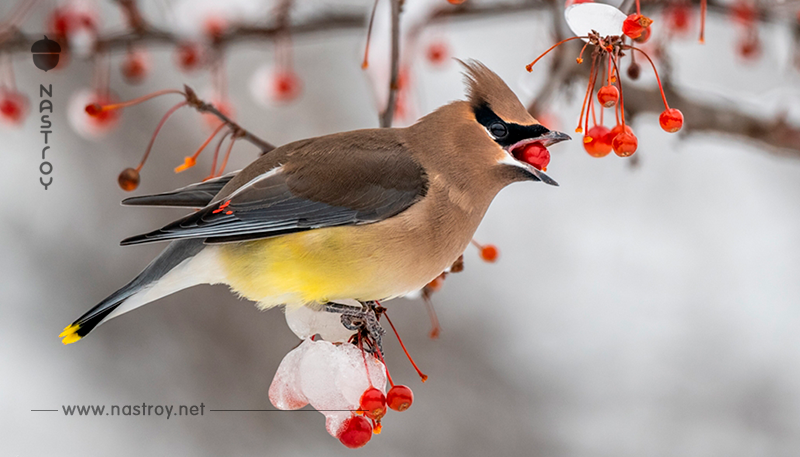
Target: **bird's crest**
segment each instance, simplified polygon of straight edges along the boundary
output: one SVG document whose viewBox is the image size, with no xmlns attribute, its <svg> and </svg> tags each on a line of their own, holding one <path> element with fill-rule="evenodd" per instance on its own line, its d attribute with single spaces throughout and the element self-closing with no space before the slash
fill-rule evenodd
<svg viewBox="0 0 800 457">
<path fill-rule="evenodd" d="M 514 93 L 500 77 L 483 64 L 475 60 L 462 61 L 458 60 L 465 68 L 465 78 L 467 86 L 467 94 L 470 105 L 475 109 L 488 105 L 491 110 L 506 121 L 527 125 L 538 123 L 527 111 Z"/>
</svg>

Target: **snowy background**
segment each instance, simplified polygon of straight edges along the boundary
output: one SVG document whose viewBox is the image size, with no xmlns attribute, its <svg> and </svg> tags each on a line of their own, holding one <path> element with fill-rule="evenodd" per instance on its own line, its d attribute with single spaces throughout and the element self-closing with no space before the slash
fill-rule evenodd
<svg viewBox="0 0 800 457">
<path fill-rule="evenodd" d="M 562 184 L 557 188 L 532 183 L 513 185 L 498 195 L 475 238 L 499 246 L 500 262 L 484 264 L 473 248 L 466 253 L 466 272 L 450 276 L 434 300 L 444 329 L 439 340 L 428 340 L 429 323 L 422 302 L 400 299 L 387 304 L 414 358 L 431 379 L 421 384 L 392 336 L 386 341 L 388 365 L 395 380 L 413 387 L 416 403 L 406 412 L 386 415 L 383 432 L 361 450 L 349 451 L 324 431 L 324 417 L 316 412 L 209 412 L 200 417 L 66 417 L 61 413 L 30 412 L 73 404 L 205 404 L 207 409 L 271 409 L 266 390 L 282 357 L 298 343 L 278 309 L 261 313 L 220 286 L 203 286 L 184 291 L 107 323 L 82 342 L 64 347 L 57 336 L 63 327 L 136 274 L 163 248 L 159 245 L 120 248 L 120 239 L 155 228 L 184 214 L 180 209 L 123 208 L 118 202 L 127 195 L 115 184 L 119 170 L 137 164 L 156 123 L 173 100 L 158 100 L 125 111 L 120 128 L 101 141 L 86 141 L 72 132 L 65 114 L 70 94 L 90 83 L 91 65 L 74 60 L 66 71 L 43 73 L 24 54 L 14 57 L 18 84 L 36 106 L 40 82 L 54 86 L 53 186 L 46 193 L 38 183 L 41 143 L 36 116 L 30 116 L 21 130 L 2 129 L 0 225 L 0 315 L 4 344 L 0 345 L 0 421 L 4 455 L 351 455 L 718 456 L 797 456 L 800 444 L 800 161 L 777 157 L 736 139 L 708 136 L 686 138 L 661 132 L 654 117 L 638 119 L 640 167 L 613 156 L 594 160 L 583 151 L 579 140 L 554 147 L 549 173 Z M 302 98 L 287 107 L 266 109 L 255 105 L 247 88 L 253 71 L 272 58 L 272 46 L 258 43 L 236 45 L 228 63 L 231 96 L 242 124 L 276 144 L 327 133 L 377 126 L 373 93 L 359 65 L 364 33 L 357 31 L 295 38 L 295 68 L 305 81 Z M 779 66 L 783 55 L 768 52 L 755 66 L 742 66 L 733 51 L 734 31 L 721 21 L 709 22 L 705 48 L 691 40 L 675 45 L 678 82 L 686 88 L 727 95 L 757 113 L 800 107 L 797 71 Z M 446 36 L 457 58 L 477 58 L 499 73 L 526 102 L 540 80 L 524 72 L 524 65 L 549 45 L 547 18 L 530 13 L 480 21 L 454 22 L 430 31 L 429 36 Z M 197 114 L 187 110 L 174 117 L 159 137 L 136 194 L 166 191 L 205 177 L 211 156 L 205 152 L 196 168 L 176 176 L 170 171 L 207 136 Z M 438 71 L 419 59 L 413 70 L 419 115 L 464 95 L 456 64 Z M 125 86 L 114 64 L 111 85 L 123 99 L 188 82 L 200 90 L 208 85 L 206 76 L 185 76 L 174 69 L 171 49 L 153 48 L 157 72 L 141 86 Z M 559 97 L 556 107 L 563 131 L 570 131 L 579 111 L 578 100 Z M 242 167 L 257 157 L 254 147 L 238 143 L 229 170 Z M 779 44 L 784 38 L 779 30 L 765 30 L 765 40 Z M 157 18 L 162 8 L 145 1 L 145 13 Z M 43 22 L 39 12 L 29 21 L 32 32 Z M 104 5 L 112 21 L 117 17 L 112 5 Z"/>
</svg>

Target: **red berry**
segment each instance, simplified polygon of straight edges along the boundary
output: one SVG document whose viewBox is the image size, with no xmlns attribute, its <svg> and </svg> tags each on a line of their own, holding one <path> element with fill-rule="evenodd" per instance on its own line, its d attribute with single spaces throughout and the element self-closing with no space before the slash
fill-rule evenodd
<svg viewBox="0 0 800 457">
<path fill-rule="evenodd" d="M 691 9 L 688 5 L 677 5 L 666 8 L 665 12 L 667 27 L 669 28 L 674 32 L 681 34 L 687 32 L 689 28 Z"/>
<path fill-rule="evenodd" d="M 394 410 L 399 411 L 404 411 L 408 409 L 413 402 L 413 393 L 411 389 L 404 385 L 394 385 L 387 394 L 386 399 L 389 407 Z"/>
<path fill-rule="evenodd" d="M 139 52 L 131 52 L 127 53 L 121 65 L 120 69 L 123 76 L 126 81 L 131 84 L 140 84 L 145 78 L 149 71 L 149 65 L 146 55 L 141 51 Z"/>
<path fill-rule="evenodd" d="M 748 60 L 754 60 L 759 57 L 761 50 L 761 44 L 757 33 L 751 32 L 744 38 L 739 41 L 737 49 L 740 56 Z"/>
<path fill-rule="evenodd" d="M 302 85 L 301 81 L 297 75 L 290 70 L 286 71 L 277 71 L 274 76 L 273 83 L 273 92 L 275 100 L 282 102 L 288 102 L 294 100 L 300 94 Z"/>
<path fill-rule="evenodd" d="M 467 0 L 448 0 L 449 3 L 455 5 L 459 5 L 463 3 Z"/>
<path fill-rule="evenodd" d="M 94 103 L 86 105 L 85 110 L 85 111 L 88 115 L 93 116 L 99 115 L 102 111 L 102 107 L 98 104 L 97 103 Z"/>
<path fill-rule="evenodd" d="M 623 130 L 622 124 L 617 124 L 611 129 L 610 134 L 610 138 L 612 139 L 624 131 Z M 633 133 L 633 131 L 629 125 L 625 125 L 625 132 L 632 133 Z"/>
<path fill-rule="evenodd" d="M 603 107 L 610 108 L 615 106 L 619 98 L 619 91 L 616 86 L 612 85 L 607 85 L 600 88 L 597 95 L 598 100 Z"/>
<path fill-rule="evenodd" d="M 626 131 L 616 135 L 612 141 L 612 146 L 615 153 L 616 154 L 621 157 L 628 157 L 637 151 L 638 144 L 638 140 L 630 128 L 626 126 Z"/>
<path fill-rule="evenodd" d="M 71 18 L 67 11 L 61 8 L 57 8 L 52 11 L 50 16 L 48 19 L 48 28 L 50 32 L 58 36 L 65 36 L 70 29 Z"/>
<path fill-rule="evenodd" d="M 730 7 L 730 12 L 734 20 L 744 25 L 750 25 L 754 23 L 757 18 L 758 14 L 754 4 L 750 1 L 744 0 L 740 0 Z"/>
<path fill-rule="evenodd" d="M 138 187 L 140 180 L 140 175 L 138 171 L 132 168 L 127 168 L 119 174 L 118 179 L 119 186 L 124 190 L 129 192 L 134 190 Z"/>
<path fill-rule="evenodd" d="M 624 34 L 633 39 L 638 38 L 653 21 L 649 18 L 643 15 L 634 13 L 628 16 L 623 23 L 622 30 Z"/>
<path fill-rule="evenodd" d="M 593 0 L 566 0 L 565 4 L 565 8 L 577 4 L 588 3 L 592 3 L 595 1 Z"/>
<path fill-rule="evenodd" d="M 436 292 L 440 290 L 443 285 L 445 275 L 441 274 L 434 279 L 424 287 L 428 289 L 432 292 Z"/>
<path fill-rule="evenodd" d="M 121 115 L 121 110 L 117 109 L 104 110 L 100 109 L 101 106 L 113 104 L 117 102 L 116 97 L 97 94 L 95 94 L 92 103 L 87 104 L 85 110 L 88 115 L 89 113 L 88 121 L 94 126 L 101 129 L 109 129 L 115 126 Z"/>
<path fill-rule="evenodd" d="M 499 255 L 498 249 L 493 245 L 489 244 L 481 247 L 480 254 L 482 260 L 492 263 L 496 261 Z"/>
<path fill-rule="evenodd" d="M 539 143 L 534 142 L 525 145 L 520 153 L 515 154 L 519 160 L 529 164 L 540 170 L 545 171 L 550 160 L 550 153 L 544 146 Z"/>
<path fill-rule="evenodd" d="M 202 50 L 201 46 L 195 43 L 181 43 L 176 48 L 176 63 L 181 70 L 185 72 L 190 72 L 196 70 L 202 66 Z"/>
<path fill-rule="evenodd" d="M 635 80 L 639 78 L 641 70 L 641 68 L 639 64 L 635 62 L 631 62 L 630 66 L 628 68 L 627 73 L 630 79 Z"/>
<path fill-rule="evenodd" d="M 599 158 L 608 155 L 612 149 L 610 131 L 606 126 L 598 125 L 589 129 L 584 138 L 584 148 L 591 156 Z"/>
<path fill-rule="evenodd" d="M 28 111 L 28 98 L 19 92 L 2 90 L 0 93 L 0 119 L 8 124 L 15 125 L 20 125 L 24 120 Z"/>
<path fill-rule="evenodd" d="M 227 27 L 227 23 L 225 19 L 221 17 L 217 16 L 207 17 L 204 22 L 203 27 L 204 31 L 207 35 L 213 39 L 217 39 L 223 36 L 225 32 Z"/>
<path fill-rule="evenodd" d="M 372 438 L 372 427 L 369 420 L 362 416 L 353 416 L 346 420 L 341 429 L 338 437 L 341 443 L 347 447 L 353 449 L 362 447 Z"/>
<path fill-rule="evenodd" d="M 430 43 L 426 51 L 426 57 L 429 63 L 433 65 L 441 65 L 445 63 L 449 55 L 449 51 L 447 45 L 439 40 L 439 42 Z"/>
<path fill-rule="evenodd" d="M 681 129 L 684 121 L 684 117 L 681 111 L 674 108 L 670 108 L 661 113 L 659 117 L 659 122 L 662 129 L 667 132 L 674 133 Z"/>
<path fill-rule="evenodd" d="M 360 404 L 359 409 L 364 411 L 365 415 L 371 419 L 378 421 L 386 414 L 386 397 L 380 390 L 374 387 L 371 387 L 365 391 L 360 400 Z"/>
<path fill-rule="evenodd" d="M 650 39 L 651 33 L 651 26 L 646 26 L 643 31 L 638 37 L 633 40 L 637 42 L 638 43 L 645 43 Z"/>
</svg>

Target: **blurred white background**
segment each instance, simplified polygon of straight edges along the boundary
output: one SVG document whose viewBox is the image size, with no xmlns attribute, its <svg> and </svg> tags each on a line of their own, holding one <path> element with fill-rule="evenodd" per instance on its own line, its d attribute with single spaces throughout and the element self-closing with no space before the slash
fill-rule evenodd
<svg viewBox="0 0 800 457">
<path fill-rule="evenodd" d="M 35 112 L 19 130 L 2 129 L 3 161 L 0 171 L 1 323 L 0 429 L 4 439 L 2 455 L 346 455 L 725 456 L 795 456 L 800 454 L 800 192 L 800 161 L 776 156 L 737 139 L 714 136 L 682 137 L 661 132 L 654 117 L 637 120 L 639 167 L 614 156 L 596 160 L 584 153 L 580 140 L 554 147 L 549 173 L 562 185 L 557 188 L 531 183 L 512 186 L 499 194 L 475 237 L 500 247 L 499 263 L 484 264 L 473 249 L 466 252 L 466 272 L 450 276 L 434 299 L 444 329 L 439 340 L 428 340 L 429 323 L 422 302 L 400 299 L 387 303 L 413 357 L 431 379 L 421 385 L 392 336 L 386 342 L 388 364 L 395 381 L 412 386 L 416 403 L 406 412 L 386 415 L 383 431 L 362 450 L 349 451 L 324 431 L 324 417 L 316 412 L 217 412 L 198 417 L 67 417 L 60 413 L 30 412 L 73 404 L 205 404 L 207 408 L 271 408 L 266 390 L 282 357 L 298 343 L 278 309 L 261 313 L 220 286 L 203 286 L 179 293 L 110 322 L 79 343 L 64 347 L 56 336 L 65 325 L 137 274 L 164 246 L 119 247 L 121 238 L 153 229 L 185 213 L 181 209 L 123 208 L 116 174 L 138 162 L 157 121 L 174 100 L 156 100 L 125 111 L 120 127 L 101 141 L 87 141 L 73 133 L 65 116 L 69 94 L 90 84 L 91 65 L 75 59 L 65 71 L 42 73 L 24 53 L 13 58 L 19 87 L 37 105 L 39 84 L 54 84 L 53 184 L 47 192 L 38 184 L 41 142 Z M 231 96 L 242 124 L 275 144 L 338 131 L 378 126 L 372 91 L 359 66 L 365 31 L 305 35 L 294 40 L 295 68 L 304 81 L 304 94 L 292 105 L 267 109 L 255 105 L 247 88 L 255 68 L 272 59 L 272 46 L 261 42 L 235 45 L 227 63 Z M 704 48 L 691 40 L 673 46 L 678 82 L 688 90 L 708 90 L 734 98 L 757 112 L 783 108 L 796 117 L 798 74 L 788 66 L 776 71 L 778 57 L 768 50 L 757 64 L 745 68 L 732 52 L 733 31 L 724 22 L 711 19 Z M 440 25 L 424 36 L 446 36 L 455 57 L 479 59 L 501 75 L 526 103 L 542 75 L 524 73 L 524 65 L 550 44 L 547 16 L 532 13 Z M 208 150 L 195 168 L 176 176 L 171 170 L 208 135 L 197 113 L 187 110 L 176 115 L 161 132 L 135 195 L 165 191 L 202 179 L 211 164 Z M 464 95 L 457 64 L 438 71 L 419 58 L 413 69 L 419 115 Z M 111 86 L 124 99 L 188 83 L 201 90 L 209 85 L 206 74 L 187 76 L 176 71 L 169 47 L 153 47 L 155 72 L 141 87 L 123 84 L 114 59 Z M 552 109 L 561 118 L 561 130 L 569 131 L 580 110 L 576 99 L 560 97 Z M 256 149 L 243 142 L 236 146 L 229 170 L 241 168 L 256 157 Z M 144 2 L 144 12 L 163 21 L 160 6 Z M 42 12 L 33 15 L 26 30 L 40 31 Z M 104 15 L 118 21 L 115 5 L 104 4 Z M 785 39 L 767 29 L 765 40 Z"/>
</svg>

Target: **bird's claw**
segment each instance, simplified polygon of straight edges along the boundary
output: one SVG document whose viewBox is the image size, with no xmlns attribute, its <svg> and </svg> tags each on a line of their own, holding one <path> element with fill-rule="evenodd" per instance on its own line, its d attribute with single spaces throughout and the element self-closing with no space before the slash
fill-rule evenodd
<svg viewBox="0 0 800 457">
<path fill-rule="evenodd" d="M 380 324 L 376 312 L 376 302 L 361 302 L 362 307 L 358 307 L 332 302 L 326 303 L 323 309 L 327 312 L 332 312 L 341 314 L 341 322 L 343 326 L 349 330 L 359 331 L 363 331 L 373 344 L 371 348 L 364 348 L 369 352 L 373 352 L 376 348 L 382 355 L 382 336 L 386 333 Z"/>
</svg>

